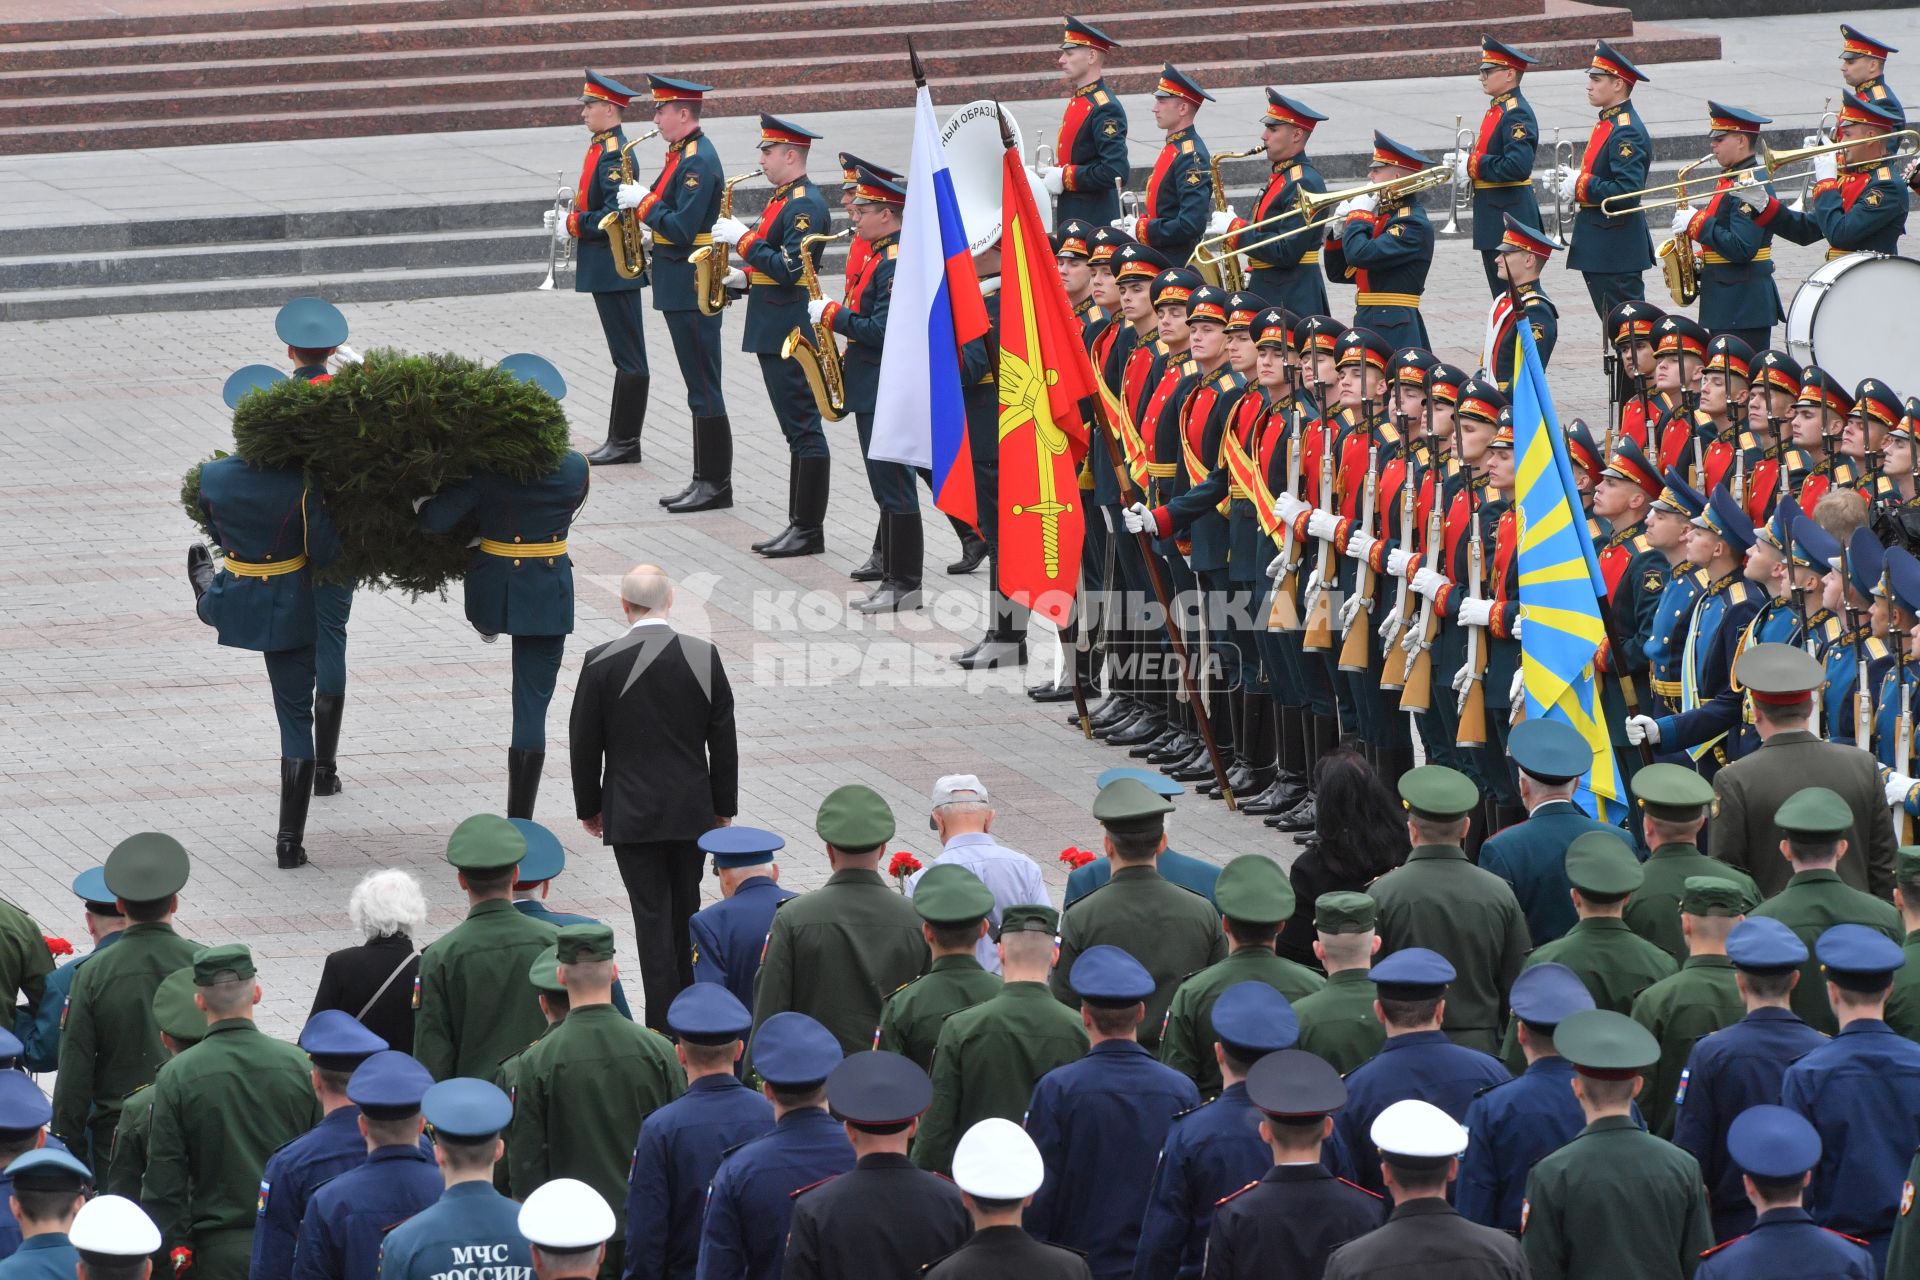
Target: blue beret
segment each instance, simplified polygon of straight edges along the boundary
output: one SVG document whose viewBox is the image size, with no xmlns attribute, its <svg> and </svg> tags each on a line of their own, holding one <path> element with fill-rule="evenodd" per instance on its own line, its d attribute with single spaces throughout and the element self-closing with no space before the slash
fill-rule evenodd
<svg viewBox="0 0 1920 1280">
<path fill-rule="evenodd" d="M 83 871 L 72 880 L 72 891 L 80 898 L 88 902 L 112 905 L 116 904 L 116 897 L 106 885 L 104 866 L 96 866 Z"/>
<path fill-rule="evenodd" d="M 1153 993 L 1156 985 L 1152 975 L 1138 960 L 1117 946 L 1101 944 L 1089 948 L 1075 959 L 1069 977 L 1070 986 L 1083 1000 L 1099 1005 L 1123 1007 L 1143 1001 Z"/>
<path fill-rule="evenodd" d="M 1378 988 L 1401 988 L 1398 992 L 1381 992 L 1388 998 L 1422 999 L 1437 994 L 1457 977 L 1455 969 L 1445 957 L 1427 948 L 1414 947 L 1396 951 L 1373 966 L 1371 976 Z"/>
<path fill-rule="evenodd" d="M 933 1100 L 933 1088 L 926 1071 L 909 1059 L 897 1053 L 875 1050 L 853 1054 L 834 1067 L 827 1080 L 828 1107 L 837 1118 L 856 1126 L 885 1128 L 904 1125 L 927 1110 Z"/>
<path fill-rule="evenodd" d="M 1868 987 L 1878 987 L 1906 962 L 1902 946 L 1876 930 L 1861 924 L 1848 923 L 1831 926 L 1817 938 L 1814 951 L 1822 967 L 1835 982 L 1845 986 L 1848 979 L 1869 979 Z"/>
<path fill-rule="evenodd" d="M 51 1102 L 34 1081 L 24 1073 L 16 1070 L 0 1070 L 0 1131 L 26 1132 L 46 1126 L 52 1115 Z"/>
<path fill-rule="evenodd" d="M 498 366 L 521 381 L 531 383 L 548 393 L 556 401 L 565 398 L 567 391 L 565 380 L 553 363 L 544 357 L 530 353 L 515 353 L 502 358 Z"/>
<path fill-rule="evenodd" d="M 521 832 L 527 848 L 516 867 L 516 882 L 525 884 L 549 880 L 561 873 L 565 865 L 565 852 L 557 836 L 547 827 L 526 818 L 508 818 L 508 822 Z"/>
<path fill-rule="evenodd" d="M 1182 784 L 1157 771 L 1134 767 L 1112 767 L 1103 772 L 1096 778 L 1096 790 L 1103 790 L 1113 782 L 1123 778 L 1130 778 L 1143 784 L 1156 794 L 1166 798 L 1173 798 L 1186 793 Z"/>
<path fill-rule="evenodd" d="M 1294 1047 L 1299 1039 L 1298 1021 L 1290 1003 L 1281 992 L 1261 981 L 1242 981 L 1226 989 L 1216 1000 L 1211 1011 L 1211 1020 L 1215 1038 L 1242 1060 L 1256 1059 L 1267 1054 Z"/>
<path fill-rule="evenodd" d="M 349 1099 L 360 1107 L 371 1119 L 400 1118 L 419 1110 L 425 1094 L 435 1083 L 427 1069 L 409 1054 L 391 1049 L 370 1056 L 351 1075 L 346 1092 Z"/>
<path fill-rule="evenodd" d="M 766 1081 L 778 1087 L 803 1087 L 824 1082 L 844 1057 L 837 1038 L 819 1022 L 805 1014 L 789 1011 L 769 1016 L 755 1035 L 752 1048 L 753 1066 Z"/>
<path fill-rule="evenodd" d="M 276 315 L 275 328 L 277 336 L 290 347 L 306 349 L 321 349 L 339 347 L 348 338 L 348 324 L 343 314 L 332 304 L 318 297 L 307 296 L 293 299 L 284 305 Z"/>
<path fill-rule="evenodd" d="M 784 847 L 784 838 L 770 831 L 748 826 L 731 825 L 711 829 L 701 835 L 697 842 L 700 849 L 712 855 L 715 867 L 732 868 L 764 864 L 772 861 L 776 852 Z"/>
<path fill-rule="evenodd" d="M 1512 984 L 1509 1002 L 1515 1016 L 1526 1023 L 1547 1028 L 1555 1027 L 1571 1014 L 1596 1007 L 1595 1000 L 1574 971 L 1559 963 L 1545 962 L 1525 968 Z"/>
<path fill-rule="evenodd" d="M 671 1003 L 667 1016 L 668 1027 L 682 1039 L 695 1044 L 720 1045 L 744 1037 L 752 1024 L 751 1012 L 725 986 L 714 982 L 696 982 L 680 992 Z"/>
<path fill-rule="evenodd" d="M 51 1147 L 41 1147 L 27 1151 L 10 1162 L 5 1168 L 5 1175 L 18 1187 L 29 1190 L 72 1191 L 76 1193 L 95 1180 L 87 1167 L 65 1150 Z"/>
<path fill-rule="evenodd" d="M 1548 782 L 1571 780 L 1584 774 L 1592 767 L 1593 753 L 1591 746 L 1573 726 L 1564 722 L 1542 718 L 1528 718 L 1512 728 L 1509 739 L 1509 754 L 1519 767 L 1534 778 Z"/>
<path fill-rule="evenodd" d="M 367 1059 L 390 1048 L 389 1042 L 367 1028 L 352 1015 L 338 1009 L 322 1010 L 309 1018 L 296 1043 L 322 1070 L 353 1071 Z"/>
<path fill-rule="evenodd" d="M 287 380 L 287 375 L 279 369 L 263 364 L 251 364 L 243 367 L 230 374 L 223 384 L 222 399 L 229 408 L 235 408 L 246 395 L 255 390 L 273 386 Z"/>
<path fill-rule="evenodd" d="M 486 1138 L 504 1131 L 512 1120 L 512 1103 L 507 1094 L 490 1082 L 472 1078 L 456 1077 L 435 1084 L 425 1092 L 421 1101 L 421 1110 L 428 1124 L 438 1132 L 458 1138 Z"/>
<path fill-rule="evenodd" d="M 1734 1119 L 1728 1130 L 1726 1142 L 1729 1156 L 1740 1169 L 1751 1177 L 1770 1179 L 1796 1178 L 1814 1168 L 1820 1161 L 1822 1145 L 1819 1133 L 1809 1121 L 1797 1112 L 1783 1106 L 1762 1104 L 1747 1108 Z"/>
<path fill-rule="evenodd" d="M 1727 954 L 1737 968 L 1757 972 L 1794 970 L 1805 963 L 1809 956 L 1808 948 L 1787 925 L 1771 917 L 1749 917 L 1738 924 L 1730 931 L 1727 944 Z"/>
</svg>

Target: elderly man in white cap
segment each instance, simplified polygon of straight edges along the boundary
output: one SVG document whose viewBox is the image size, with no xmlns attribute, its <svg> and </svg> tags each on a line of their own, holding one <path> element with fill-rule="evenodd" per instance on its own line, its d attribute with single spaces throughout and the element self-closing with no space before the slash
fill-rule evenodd
<svg viewBox="0 0 1920 1280">
<path fill-rule="evenodd" d="M 115 1195 L 101 1195 L 85 1204 L 77 1213 L 69 1232 L 69 1241 L 79 1256 L 78 1280 L 145 1280 L 151 1271 L 152 1257 L 161 1248 L 161 1235 L 156 1225 L 134 1201 Z"/>
<path fill-rule="evenodd" d="M 968 869 L 993 892 L 995 904 L 989 917 L 990 933 L 975 944 L 976 957 L 989 972 L 1000 973 L 1000 963 L 995 942 L 1005 907 L 1020 904 L 1050 905 L 1040 868 L 1029 855 L 1002 845 L 989 834 L 995 816 L 986 784 L 974 774 L 957 774 L 940 777 L 933 786 L 929 827 L 939 833 L 944 848 L 932 865 L 952 863 Z M 907 881 L 906 894 L 911 897 L 924 869 Z"/>
<path fill-rule="evenodd" d="M 572 1178 L 557 1178 L 542 1184 L 529 1195 L 520 1209 L 517 1222 L 519 1231 L 532 1247 L 533 1269 L 538 1280 L 595 1280 L 604 1257 L 606 1241 L 614 1235 L 616 1225 L 613 1213 L 605 1199 L 588 1184 Z"/>
<path fill-rule="evenodd" d="M 1447 1186 L 1458 1175 L 1458 1159 L 1468 1146 L 1468 1132 L 1437 1105 L 1411 1098 L 1391 1104 L 1375 1118 L 1368 1136 L 1379 1152 L 1384 1183 L 1395 1207 L 1383 1226 L 1340 1247 L 1329 1258 L 1324 1280 L 1358 1280 L 1379 1275 L 1431 1274 L 1453 1280 L 1523 1280 L 1530 1274 L 1518 1241 L 1510 1234 L 1463 1219 L 1446 1199 Z"/>
<path fill-rule="evenodd" d="M 1006 1119 L 991 1118 L 978 1122 L 963 1135 L 955 1151 L 952 1175 L 974 1224 L 973 1234 L 961 1248 L 932 1265 L 925 1273 L 932 1280 L 1092 1280 L 1086 1259 L 1076 1252 L 1036 1241 L 1021 1227 L 1022 1212 L 1045 1178 L 1044 1162 L 1034 1142 L 1020 1126 Z"/>
</svg>

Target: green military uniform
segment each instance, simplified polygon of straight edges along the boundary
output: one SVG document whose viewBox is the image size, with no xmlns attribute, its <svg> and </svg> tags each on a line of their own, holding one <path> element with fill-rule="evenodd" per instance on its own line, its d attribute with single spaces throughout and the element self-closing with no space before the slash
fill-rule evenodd
<svg viewBox="0 0 1920 1280">
<path fill-rule="evenodd" d="M 1298 1048 L 1313 1053 L 1334 1066 L 1343 1075 L 1377 1055 L 1387 1035 L 1375 1012 L 1376 989 L 1367 968 L 1332 971 L 1322 989 L 1293 1002 L 1299 1029 Z M 1363 893 L 1338 891 L 1322 894 L 1315 902 L 1314 927 L 1321 934 L 1372 933 L 1378 911 L 1372 899 Z"/>
<path fill-rule="evenodd" d="M 1457 971 L 1445 1004 L 1443 1029 L 1454 1042 L 1491 1054 L 1497 1049 L 1506 993 L 1522 967 L 1529 945 L 1528 931 L 1518 902 L 1508 882 L 1471 864 L 1459 845 L 1430 845 L 1413 848 L 1405 864 L 1376 880 L 1367 890 L 1378 906 L 1377 927 L 1386 953 L 1410 947 L 1425 947 L 1447 958 Z M 1408 809 L 1434 822 L 1456 821 L 1480 805 L 1479 789 L 1465 775 L 1444 766 L 1422 766 L 1403 775 L 1398 788 Z"/>
<path fill-rule="evenodd" d="M 1796 870 L 1783 889 L 1751 911 L 1752 916 L 1774 918 L 1787 925 L 1812 951 L 1819 936 L 1837 923 L 1857 923 L 1876 929 L 1897 942 L 1905 935 L 1899 913 L 1890 904 L 1844 882 L 1834 868 Z M 1775 821 L 1790 840 L 1797 835 L 1815 841 L 1831 839 L 1851 828 L 1852 814 L 1845 801 L 1828 789 L 1815 787 L 1801 790 L 1781 805 Z M 1830 1007 L 1816 957 L 1810 954 L 1791 997 L 1792 1010 L 1807 1024 L 1830 1036 L 1838 1032 L 1838 1023 Z"/>
<path fill-rule="evenodd" d="M 603 1280 L 617 1280 L 623 1269 L 624 1209 L 633 1152 L 641 1125 L 652 1112 L 686 1092 L 686 1078 L 669 1041 L 659 1033 L 626 1018 L 609 1002 L 571 1005 L 566 1019 L 519 1056 L 515 1077 L 510 1180 L 513 1197 L 523 1200 L 551 1178 L 572 1177 L 594 1188 L 614 1209 L 617 1228 L 610 1240 L 599 1272 Z M 572 924 L 560 929 L 553 959 L 561 966 L 612 961 L 615 936 L 608 925 Z"/>
<path fill-rule="evenodd" d="M 153 1081 L 168 1058 L 151 1010 L 155 994 L 165 977 L 191 963 L 199 945 L 178 935 L 170 923 L 132 924 L 123 931 L 119 942 L 94 956 L 75 977 L 61 1040 L 52 1129 L 74 1152 L 109 1152 L 123 1098 Z M 162 902 L 176 895 L 189 878 L 189 856 L 173 837 L 149 832 L 129 837 L 114 849 L 105 864 L 109 888 L 118 898 L 131 902 Z"/>
<path fill-rule="evenodd" d="M 1745 889 L 1749 907 L 1760 900 L 1758 888 L 1746 873 L 1705 855 L 1695 845 L 1676 843 L 1656 847 L 1642 866 L 1644 879 L 1625 907 L 1624 918 L 1632 931 L 1661 947 L 1677 962 L 1686 960 L 1688 952 L 1679 922 L 1680 902 L 1685 880 L 1695 876 L 1723 879 Z M 1714 797 L 1712 784 L 1692 770 L 1669 764 L 1657 764 L 1638 769 L 1631 782 L 1631 790 L 1646 814 L 1665 823 L 1686 823 L 1701 820 Z"/>
<path fill-rule="evenodd" d="M 153 1097 L 150 1086 L 143 1085 L 123 1100 L 99 1191 L 137 1201 L 147 1164 L 150 1141 Z M 156 991 L 152 1006 L 158 1028 L 184 1051 L 201 1041 L 207 1030 L 205 1016 L 194 1003 L 193 971 L 190 964 L 168 976 Z M 157 1267 L 165 1263 L 164 1252 L 156 1260 Z"/>
<path fill-rule="evenodd" d="M 541 1042 L 560 1022 L 550 1022 L 544 1026 L 539 1037 L 503 1060 L 493 1074 L 492 1083 L 511 1098 L 517 1089 L 521 1064 L 527 1051 Z M 554 948 L 548 948 L 537 957 L 529 972 L 530 980 L 537 991 L 553 996 L 565 996 L 565 987 L 558 981 Z M 494 1167 L 493 1184 L 503 1195 L 511 1195 L 511 1127 L 499 1135 L 507 1150 Z"/>
<path fill-rule="evenodd" d="M 870 1049 L 886 996 L 927 969 L 931 957 L 913 903 L 889 888 L 876 870 L 846 867 L 835 872 L 822 888 L 781 902 L 775 914 L 755 986 L 753 1008 L 755 1033 L 774 1014 L 790 1010 L 806 1014 L 828 1027 L 848 1054 Z M 894 818 L 882 797 L 862 785 L 839 787 L 824 800 L 816 816 L 816 834 L 834 849 L 859 850 L 876 849 L 894 836 Z"/>
<path fill-rule="evenodd" d="M 1920 1042 L 1920 935 L 1909 934 L 1902 946 L 1908 962 L 1896 972 L 1885 1011 L 1885 1020 L 1898 1034 Z M 1896 883 L 1908 903 L 1920 904 L 1920 846 L 1904 846 L 1896 852 Z"/>
<path fill-rule="evenodd" d="M 1001 978 L 982 967 L 971 947 L 963 953 L 934 957 L 928 972 L 906 983 L 887 998 L 873 1042 L 875 1048 L 901 1054 L 929 1072 L 942 1025 L 950 1015 L 988 999 L 1002 987 Z M 916 912 L 933 926 L 977 926 L 994 909 L 993 893 L 970 870 L 956 864 L 939 864 L 929 869 L 919 880 L 912 903 Z"/>
<path fill-rule="evenodd" d="M 1151 863 L 1116 866 L 1108 883 L 1078 901 L 1061 917 L 1060 952 L 1049 981 L 1056 998 L 1077 1009 L 1080 1002 L 1068 983 L 1075 959 L 1088 948 L 1102 944 L 1117 945 L 1142 964 L 1156 980 L 1139 1032 L 1139 1043 L 1150 1052 L 1157 1049 L 1162 1028 L 1175 992 L 1184 978 L 1226 958 L 1227 946 L 1216 907 L 1205 898 L 1165 880 Z M 1093 816 L 1114 835 L 1144 836 L 1161 832 L 1173 804 L 1132 777 L 1121 777 L 1102 789 L 1093 805 Z"/>
<path fill-rule="evenodd" d="M 1675 1280 L 1692 1275 L 1702 1251 L 1712 1246 L 1713 1236 L 1701 1169 L 1692 1155 L 1642 1129 L 1626 1114 L 1593 1119 L 1569 1143 L 1536 1162 L 1527 1180 L 1521 1243 L 1535 1280 Z M 1571 1014 L 1555 1028 L 1555 1047 L 1584 1075 L 1644 1070 L 1657 1060 L 1660 1047 L 1648 1031 L 1625 1016 L 1601 1008 Z"/>
<path fill-rule="evenodd" d="M 1277 990 L 1293 1003 L 1323 988 L 1326 978 L 1300 964 L 1278 956 L 1272 943 L 1238 945 L 1227 957 L 1184 980 L 1175 991 L 1160 1033 L 1159 1060 L 1192 1078 L 1204 1098 L 1216 1097 L 1222 1089 L 1211 1017 L 1214 1003 L 1226 989 L 1243 981 L 1259 981 Z M 1213 896 L 1220 912 L 1231 920 L 1254 926 L 1281 926 L 1293 916 L 1295 899 L 1287 873 L 1264 854 L 1247 854 L 1234 859 L 1221 873 Z"/>
<path fill-rule="evenodd" d="M 168 1253 L 183 1247 L 193 1250 L 192 1280 L 244 1280 L 248 1273 L 260 1178 L 271 1153 L 317 1124 L 323 1116 L 310 1082 L 311 1062 L 298 1048 L 260 1032 L 249 1015 L 211 1022 L 201 1043 L 166 1064 L 154 1081 L 148 1163 L 139 1198 L 158 1226 Z M 202 949 L 193 958 L 194 983 L 200 987 L 253 979 L 255 971 L 248 948 L 232 944 Z"/>
<path fill-rule="evenodd" d="M 45 991 L 46 979 L 55 967 L 44 933 L 31 916 L 11 903 L 0 898 L 0 997 L 10 997 L 9 1007 L 20 1004 L 18 997 L 23 997 L 28 1019 L 37 1013 Z"/>
<path fill-rule="evenodd" d="M 415 1057 L 437 1080 L 460 1076 L 490 1079 L 502 1060 L 540 1036 L 544 1023 L 528 973 L 532 960 L 556 941 L 557 929 L 551 924 L 518 911 L 508 899 L 483 900 L 471 906 L 467 919 L 422 951 L 415 991 Z M 497 872 L 515 867 L 527 849 L 524 837 L 506 818 L 478 814 L 460 823 L 448 841 L 447 860 L 463 872 Z"/>
<path fill-rule="evenodd" d="M 1634 1002 L 1630 1015 L 1654 1035 L 1660 1046 L 1660 1058 L 1640 1097 L 1641 1112 L 1650 1131 L 1662 1137 L 1672 1136 L 1679 1083 L 1696 1041 L 1741 1020 L 1746 1013 L 1732 962 L 1724 953 L 1689 955 L 1678 972 L 1649 986 Z M 1747 904 L 1744 889 L 1730 881 L 1706 877 L 1690 877 L 1684 885 L 1681 910 L 1695 918 L 1742 916 Z"/>
<path fill-rule="evenodd" d="M 1057 1000 L 1044 984 L 1035 981 L 1009 981 L 989 1000 L 951 1015 L 941 1029 L 932 1063 L 933 1102 L 923 1117 L 910 1151 L 920 1168 L 948 1174 L 959 1139 L 977 1122 L 990 1116 L 1021 1123 L 1036 1082 L 1049 1071 L 1085 1056 L 1089 1042 L 1082 1018 Z M 1049 906 L 1022 904 L 1005 908 L 1000 935 L 1031 930 L 1051 935 L 1058 926 L 1058 914 Z"/>
</svg>

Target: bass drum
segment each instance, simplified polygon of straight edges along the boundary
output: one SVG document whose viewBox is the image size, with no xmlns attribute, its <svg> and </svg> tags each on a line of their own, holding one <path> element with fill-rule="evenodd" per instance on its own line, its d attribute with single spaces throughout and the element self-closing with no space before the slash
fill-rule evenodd
<svg viewBox="0 0 1920 1280">
<path fill-rule="evenodd" d="M 1803 365 L 1815 364 L 1850 391 L 1869 376 L 1899 383 L 1920 351 L 1920 320 L 1916 316 L 1912 300 L 1920 295 L 1920 260 L 1874 253 L 1856 253 L 1822 264 L 1795 293 L 1786 317 L 1786 350 Z"/>
</svg>

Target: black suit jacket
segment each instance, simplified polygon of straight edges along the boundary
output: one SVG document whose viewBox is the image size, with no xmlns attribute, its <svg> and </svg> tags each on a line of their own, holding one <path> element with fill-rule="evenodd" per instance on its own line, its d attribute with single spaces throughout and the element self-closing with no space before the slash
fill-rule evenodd
<svg viewBox="0 0 1920 1280">
<path fill-rule="evenodd" d="M 714 826 L 714 817 L 737 814 L 738 758 L 732 693 L 717 650 L 710 642 L 679 634 L 664 624 L 647 624 L 588 652 L 576 687 L 570 721 L 571 770 L 578 817 L 602 816 L 604 842 L 611 844 L 694 839 Z"/>
</svg>

